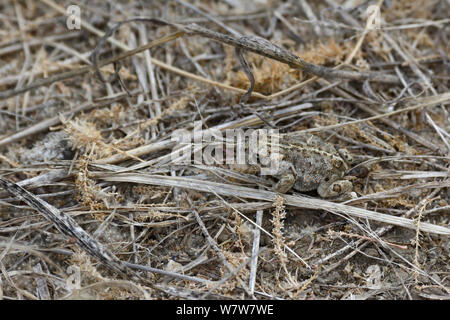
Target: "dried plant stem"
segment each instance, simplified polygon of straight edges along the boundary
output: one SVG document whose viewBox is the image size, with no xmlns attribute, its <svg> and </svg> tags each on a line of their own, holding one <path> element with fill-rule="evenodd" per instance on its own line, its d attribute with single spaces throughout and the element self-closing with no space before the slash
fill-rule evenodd
<svg viewBox="0 0 450 320">
<path fill-rule="evenodd" d="M 295 69 L 300 69 L 319 77 L 332 78 L 339 78 L 357 80 L 368 80 L 386 83 L 400 83 L 400 80 L 395 76 L 379 73 L 367 73 L 335 69 L 320 66 L 309 63 L 301 59 L 294 54 L 262 38 L 255 36 L 247 36 L 239 37 L 223 34 L 206 29 L 195 24 L 191 24 L 186 26 L 168 23 L 189 34 L 200 35 L 209 38 L 218 42 L 225 43 L 244 50 L 251 51 L 260 55 L 279 61 L 288 65 Z"/>
<path fill-rule="evenodd" d="M 0 179 L 0 186 L 5 189 L 18 198 L 22 200 L 45 217 L 47 219 L 51 221 L 60 232 L 66 236 L 75 238 L 79 246 L 87 252 L 98 259 L 109 268 L 124 275 L 128 275 L 130 276 L 134 274 L 113 254 L 102 244 L 92 237 L 80 227 L 74 219 L 58 210 L 58 209 L 16 184 L 1 178 Z"/>
<path fill-rule="evenodd" d="M 106 80 L 101 75 L 98 70 L 99 67 L 115 62 L 149 48 L 172 40 L 185 34 L 190 35 L 198 35 L 206 37 L 218 42 L 234 46 L 239 53 L 242 50 L 251 51 L 289 65 L 293 68 L 300 69 L 319 77 L 348 79 L 364 81 L 362 80 L 368 80 L 386 83 L 400 83 L 400 80 L 395 76 L 389 75 L 382 73 L 367 73 L 343 70 L 324 67 L 308 63 L 292 53 L 262 38 L 254 36 L 240 36 L 224 34 L 209 30 L 195 24 L 183 25 L 154 18 L 136 18 L 120 22 L 114 27 L 108 30 L 106 34 L 95 28 L 83 21 L 80 23 L 88 30 L 102 37 L 93 53 L 94 66 L 102 80 Z M 178 31 L 174 35 L 157 40 L 153 41 L 147 45 L 125 53 L 117 57 L 114 57 L 103 62 L 97 63 L 97 57 L 99 48 L 103 42 L 107 40 L 113 44 L 125 50 L 130 50 L 127 46 L 114 39 L 108 39 L 117 28 L 124 24 L 132 21 L 149 22 L 158 25 L 165 25 L 175 27 Z M 5 99 L 54 82 L 64 80 L 91 71 L 91 67 L 84 67 L 79 69 L 59 74 L 52 77 L 35 81 L 28 85 L 16 90 L 12 89 L 0 93 L 0 100 Z M 153 58 L 151 60 L 154 64 L 184 76 L 226 89 L 241 92 L 245 92 L 244 98 L 248 98 L 251 95 L 259 98 L 268 99 L 273 97 L 257 93 L 252 93 L 255 80 L 249 77 L 251 84 L 250 89 L 246 91 L 239 88 L 236 88 L 195 75 L 174 67 Z M 65 10 L 50 0 L 40 0 L 62 13 L 66 14 Z M 249 69 L 243 65 L 247 75 L 249 75 Z M 241 63 L 245 59 L 240 59 Z"/>
<path fill-rule="evenodd" d="M 434 106 L 447 103 L 450 101 L 450 93 L 445 93 L 434 96 L 421 99 L 422 103 L 419 103 L 415 105 L 382 114 L 375 115 L 371 117 L 356 120 L 338 124 L 321 127 L 298 131 L 302 133 L 302 134 L 334 129 L 342 127 L 359 123 L 377 120 L 389 117 L 398 114 L 415 110 L 422 108 Z M 352 97 L 347 93 L 345 97 L 349 98 Z"/>
<path fill-rule="evenodd" d="M 19 89 L 13 89 L 0 92 L 0 100 L 8 98 L 28 91 L 36 88 L 54 83 L 60 81 L 72 78 L 86 73 L 95 71 L 97 69 L 93 66 L 89 65 L 89 66 L 82 67 L 77 69 L 57 74 L 51 77 L 39 79 Z M 167 42 L 175 39 L 183 35 L 183 32 L 177 32 L 167 36 L 153 41 L 145 45 L 132 50 L 127 51 L 117 56 L 98 63 L 97 68 L 116 62 L 125 58 L 159 45 L 163 44 Z"/>
<path fill-rule="evenodd" d="M 362 110 L 372 115 L 386 124 L 395 129 L 399 131 L 413 140 L 421 144 L 426 147 L 431 149 L 435 151 L 440 149 L 440 148 L 428 140 L 417 134 L 411 131 L 406 129 L 395 121 L 385 118 L 391 115 L 391 113 L 388 113 L 380 115 L 377 111 L 372 108 L 361 103 L 356 103 L 356 106 Z M 433 100 L 438 101 L 438 103 L 447 103 L 450 98 L 450 93 L 445 93 L 434 97 L 430 97 L 425 106 L 420 106 L 418 105 L 410 108 L 415 109 L 422 107 L 429 106 L 434 106 Z M 339 88 L 333 88 L 329 89 L 342 97 L 349 99 L 353 99 L 353 96 L 343 90 Z M 324 79 L 317 80 L 324 86 L 329 85 L 328 81 Z M 394 111 L 393 114 L 407 111 L 411 111 L 408 107 L 400 110 Z M 368 119 L 357 120 L 355 122 L 366 121 L 371 118 L 366 118 Z M 314 132 L 318 130 L 313 129 Z M 330 129 L 327 126 L 326 129 Z"/>
<path fill-rule="evenodd" d="M 255 228 L 253 233 L 254 233 L 251 258 L 250 268 L 249 287 L 250 294 L 253 295 L 255 290 L 256 278 L 257 269 L 258 263 L 258 257 L 260 249 L 260 229 L 262 225 L 263 211 L 261 210 L 257 210 L 256 215 L 256 220 L 255 222 L 259 228 Z"/>
<path fill-rule="evenodd" d="M 86 112 L 93 109 L 98 108 L 109 105 L 114 101 L 118 101 L 125 98 L 127 94 L 119 94 L 112 98 L 105 99 L 98 103 L 88 102 L 81 105 L 73 110 L 70 110 L 61 114 L 45 120 L 31 126 L 23 130 L 17 132 L 0 140 L 0 147 L 4 146 L 29 136 L 46 130 L 50 127 L 55 126 L 61 123 L 61 118 L 69 118 L 74 115 L 80 112 Z"/>
<path fill-rule="evenodd" d="M 244 95 L 241 101 L 246 101 L 251 95 L 253 91 L 255 81 L 252 73 L 242 54 L 243 50 L 252 52 L 284 63 L 295 69 L 299 69 L 319 77 L 330 78 L 337 78 L 363 81 L 368 80 L 386 83 L 391 83 L 396 84 L 400 83 L 398 77 L 381 73 L 370 73 L 342 70 L 335 68 L 328 68 L 309 63 L 287 50 L 272 43 L 265 39 L 255 36 L 239 36 L 228 34 L 224 34 L 207 29 L 195 24 L 184 25 L 155 18 L 143 18 L 139 17 L 120 22 L 108 30 L 98 43 L 92 55 L 93 63 L 96 67 L 98 54 L 103 43 L 118 29 L 124 24 L 132 22 L 144 22 L 162 26 L 170 26 L 176 28 L 179 32 L 183 32 L 187 35 L 199 35 L 221 43 L 230 45 L 236 48 L 236 53 L 243 68 L 250 81 L 250 87 Z M 113 79 L 105 79 L 97 67 L 96 72 L 100 79 L 105 82 L 111 81 Z M 119 76 L 116 69 L 115 77 Z"/>
<path fill-rule="evenodd" d="M 186 188 L 206 192 L 215 192 L 222 195 L 269 201 L 273 201 L 279 194 L 275 192 L 255 189 L 226 184 L 180 177 L 173 177 L 128 173 L 110 174 L 90 172 L 91 174 L 106 181 L 119 182 L 129 182 L 174 187 Z M 417 229 L 417 225 L 413 220 L 401 217 L 397 217 L 372 211 L 319 199 L 306 198 L 301 196 L 283 195 L 286 205 L 302 208 L 323 210 L 334 213 L 346 214 L 351 216 L 380 222 L 399 226 L 415 230 Z M 419 227 L 420 231 L 450 236 L 450 228 L 423 222 Z"/>
</svg>

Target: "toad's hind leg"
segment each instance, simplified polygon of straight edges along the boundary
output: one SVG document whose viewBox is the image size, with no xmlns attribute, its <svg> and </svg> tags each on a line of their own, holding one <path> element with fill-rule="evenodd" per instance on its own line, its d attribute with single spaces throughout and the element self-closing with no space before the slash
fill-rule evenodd
<svg viewBox="0 0 450 320">
<path fill-rule="evenodd" d="M 347 180 L 339 180 L 329 183 L 330 179 L 328 182 L 324 181 L 318 186 L 317 191 L 321 197 L 325 198 L 336 197 L 344 194 L 350 192 L 353 188 L 353 186 L 351 182 Z"/>
</svg>

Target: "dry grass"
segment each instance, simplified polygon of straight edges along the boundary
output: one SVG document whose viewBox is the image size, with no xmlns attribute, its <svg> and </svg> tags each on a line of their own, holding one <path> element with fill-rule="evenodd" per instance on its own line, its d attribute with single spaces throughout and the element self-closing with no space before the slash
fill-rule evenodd
<svg viewBox="0 0 450 320">
<path fill-rule="evenodd" d="M 450 153 L 449 33 L 448 2 L 437 0 L 378 2 L 381 6 L 382 29 L 369 30 L 364 15 L 368 4 L 338 9 L 338 5 L 351 2 L 332 0 L 312 2 L 300 1 L 191 1 L 192 7 L 182 1 L 152 2 L 143 8 L 140 1 L 123 1 L 114 5 L 97 1 L 81 2 L 82 30 L 68 31 L 63 13 L 71 1 L 27 0 L 0 3 L 0 298 L 5 299 L 255 299 L 450 299 L 449 157 Z M 171 134 L 178 130 L 193 130 L 194 121 L 201 121 L 204 128 L 278 128 L 282 134 L 312 133 L 350 151 L 357 160 L 351 171 L 356 197 L 345 202 L 320 199 L 316 192 L 280 195 L 272 191 L 272 178 L 223 166 L 173 164 Z M 89 57 L 104 32 L 116 22 L 138 16 L 155 17 L 178 23 L 194 22 L 208 29 L 230 34 L 258 35 L 319 66 L 363 73 L 375 72 L 399 79 L 398 84 L 319 77 L 251 52 L 245 55 L 255 78 L 255 90 L 247 104 L 237 104 L 250 83 L 231 46 L 162 26 L 137 23 L 126 24 L 101 47 L 99 64 L 105 78 L 115 73 L 112 64 L 104 65 L 105 58 L 121 63 L 120 77 L 129 92 L 117 80 L 105 84 L 97 78 Z M 129 50 L 148 44 L 149 50 Z"/>
</svg>

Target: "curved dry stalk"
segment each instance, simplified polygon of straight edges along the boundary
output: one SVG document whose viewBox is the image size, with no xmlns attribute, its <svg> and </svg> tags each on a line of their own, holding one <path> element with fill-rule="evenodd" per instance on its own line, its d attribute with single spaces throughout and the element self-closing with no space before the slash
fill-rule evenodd
<svg viewBox="0 0 450 320">
<path fill-rule="evenodd" d="M 250 82 L 250 88 L 246 90 L 233 87 L 211 80 L 193 74 L 169 65 L 153 58 L 151 60 L 154 64 L 186 77 L 216 86 L 221 88 L 244 93 L 243 99 L 253 96 L 267 100 L 280 95 L 280 93 L 268 96 L 258 93 L 253 93 L 254 79 L 250 70 L 244 62 L 241 50 L 251 51 L 286 64 L 295 69 L 299 69 L 318 77 L 347 79 L 363 81 L 367 80 L 385 83 L 397 84 L 401 82 L 396 76 L 373 72 L 360 72 L 324 67 L 309 63 L 285 49 L 257 36 L 239 36 L 219 33 L 194 24 L 184 25 L 170 22 L 155 18 L 135 18 L 120 22 L 104 33 L 81 20 L 83 27 L 102 37 L 92 55 L 93 64 L 95 72 L 102 81 L 109 82 L 118 78 L 117 61 L 150 48 L 149 44 L 99 63 L 97 59 L 99 49 L 106 40 L 125 50 L 130 50 L 127 46 L 113 39 L 107 39 L 123 24 L 131 22 L 146 22 L 158 25 L 174 27 L 178 32 L 174 34 L 172 38 L 166 37 L 151 42 L 152 46 L 164 43 L 184 35 L 198 35 L 209 38 L 218 42 L 234 46 Z M 0 99 L 5 99 L 54 82 L 63 80 L 80 75 L 92 70 L 89 66 L 56 75 L 52 77 L 38 80 L 17 90 L 11 89 L 0 93 Z M 98 68 L 111 63 L 114 64 L 115 74 L 109 79 L 105 79 Z M 63 8 L 49 0 L 40 0 L 58 11 L 66 14 Z M 283 91 L 288 93 L 292 89 L 288 89 Z"/>
<path fill-rule="evenodd" d="M 275 192 L 262 190 L 257 190 L 250 188 L 208 181 L 198 180 L 189 178 L 139 174 L 131 173 L 108 174 L 100 173 L 91 173 L 96 177 L 106 181 L 117 182 L 128 182 L 163 186 L 184 188 L 207 192 L 213 192 L 223 195 L 269 201 L 273 202 L 279 194 Z M 292 206 L 309 209 L 322 210 L 333 213 L 346 214 L 351 216 L 380 222 L 415 230 L 418 228 L 414 220 L 380 213 L 360 208 L 349 206 L 320 199 L 307 198 L 302 196 L 284 195 L 285 203 Z M 422 222 L 419 227 L 420 231 L 443 235 L 450 236 L 450 228 L 429 223 Z"/>
<path fill-rule="evenodd" d="M 250 87 L 240 101 L 245 101 L 250 97 L 253 90 L 255 81 L 252 73 L 248 65 L 243 56 L 242 51 L 250 51 L 255 53 L 284 63 L 295 69 L 299 69 L 319 77 L 330 78 L 338 78 L 365 81 L 366 80 L 396 84 L 400 83 L 398 77 L 382 73 L 368 72 L 360 72 L 344 70 L 337 68 L 329 68 L 320 66 L 306 62 L 296 55 L 283 48 L 276 45 L 267 40 L 257 36 L 241 36 L 228 34 L 224 34 L 204 28 L 196 24 L 183 25 L 156 18 L 148 18 L 140 17 L 121 21 L 107 31 L 99 41 L 92 55 L 93 64 L 96 68 L 96 73 L 103 82 L 109 82 L 119 77 L 115 64 L 115 72 L 113 76 L 106 80 L 99 70 L 97 60 L 100 49 L 104 42 L 118 29 L 124 24 L 134 22 L 141 22 L 150 23 L 159 26 L 170 26 L 187 35 L 197 35 L 205 37 L 217 42 L 230 45 L 235 47 L 236 53 L 243 68 L 250 82 Z"/>
<path fill-rule="evenodd" d="M 18 198 L 22 200 L 45 217 L 46 219 L 50 220 L 59 231 L 66 236 L 73 237 L 81 248 L 96 258 L 109 268 L 126 276 L 135 276 L 133 272 L 130 271 L 124 263 L 120 260 L 101 243 L 92 237 L 78 225 L 78 223 L 71 217 L 63 213 L 58 209 L 50 204 L 39 198 L 25 189 L 16 184 L 4 179 L 0 178 L 0 186 L 5 189 Z"/>
</svg>

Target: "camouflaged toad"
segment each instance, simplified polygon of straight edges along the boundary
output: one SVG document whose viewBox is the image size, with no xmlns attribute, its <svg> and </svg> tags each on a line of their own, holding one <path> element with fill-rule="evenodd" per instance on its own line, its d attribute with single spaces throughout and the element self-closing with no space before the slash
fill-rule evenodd
<svg viewBox="0 0 450 320">
<path fill-rule="evenodd" d="M 293 137 L 284 137 L 280 139 L 280 161 L 278 170 L 273 176 L 279 179 L 278 183 L 274 186 L 279 193 L 286 193 L 292 188 L 301 192 L 316 190 L 321 197 L 326 198 L 339 196 L 350 192 L 353 187 L 352 183 L 344 178 L 353 159 L 350 153 L 345 149 L 336 150 L 334 146 L 313 135 L 304 134 Z"/>
</svg>

